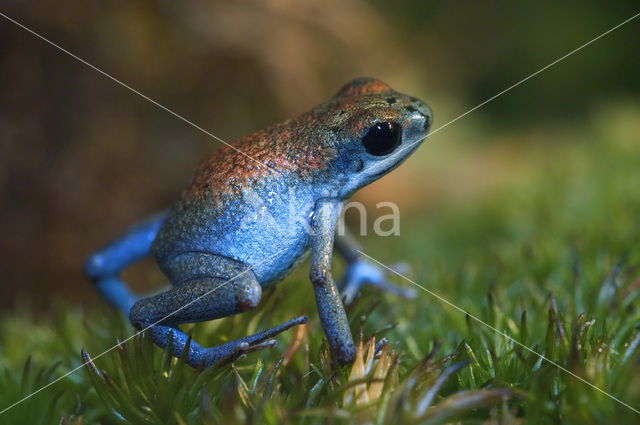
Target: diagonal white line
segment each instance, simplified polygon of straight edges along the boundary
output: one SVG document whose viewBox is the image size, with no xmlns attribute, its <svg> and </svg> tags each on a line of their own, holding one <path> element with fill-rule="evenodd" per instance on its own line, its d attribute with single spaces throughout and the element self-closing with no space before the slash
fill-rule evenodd
<svg viewBox="0 0 640 425">
<path fill-rule="evenodd" d="M 515 339 L 509 335 L 454 304 L 436 293 L 428 289 L 409 278 L 368 255 L 358 249 L 358 252 L 365 257 L 398 276 L 413 284 L 415 286 L 433 296 L 442 302 L 455 309 L 467 315 L 479 323 L 489 328 L 515 344 L 521 347 L 570 375 L 591 387 L 638 414 L 640 414 L 640 411 L 630 405 L 579 376 L 575 374 L 561 365 L 549 359 Z"/>
<path fill-rule="evenodd" d="M 616 25 L 598 36 L 567 53 L 561 57 L 545 66 L 486 100 L 432 131 L 425 137 L 402 148 L 398 152 L 406 150 L 419 143 L 469 114 L 513 89 L 539 74 L 567 58 L 605 36 L 640 16 L 640 12 Z"/>
<path fill-rule="evenodd" d="M 181 115 L 166 107 L 108 73 L 95 66 L 31 29 L 1 12 L 0 15 L 9 21 L 39 38 L 57 49 L 70 56 L 106 77 L 158 107 L 200 131 L 225 145 L 262 166 L 278 174 L 282 174 L 279 171 L 251 156 L 243 152 L 231 144 L 225 141 L 219 137 L 199 126 Z"/>
<path fill-rule="evenodd" d="M 130 340 L 177 313 L 197 301 L 211 294 L 222 287 L 251 270 L 254 267 L 276 256 L 285 250 L 283 249 L 264 259 L 253 266 L 249 267 L 240 273 L 200 296 L 190 301 L 174 311 L 148 326 L 133 334 L 124 340 L 115 345 L 96 356 L 78 366 L 26 396 L 3 409 L 0 413 L 0 415 L 44 390 L 77 371 L 83 367 L 106 354 Z"/>
</svg>

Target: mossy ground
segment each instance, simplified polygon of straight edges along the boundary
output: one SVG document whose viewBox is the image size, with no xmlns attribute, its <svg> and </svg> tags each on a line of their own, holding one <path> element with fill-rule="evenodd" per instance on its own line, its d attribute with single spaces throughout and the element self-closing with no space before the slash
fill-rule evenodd
<svg viewBox="0 0 640 425">
<path fill-rule="evenodd" d="M 196 371 L 139 337 L 93 361 L 97 368 L 84 367 L 0 416 L 0 423 L 19 424 L 90 423 L 190 424 L 263 423 L 275 424 L 352 423 L 637 423 L 640 415 L 423 291 L 416 301 L 408 302 L 368 289 L 348 311 L 355 336 L 362 325 L 365 343 L 372 334 L 390 339 L 389 348 L 377 361 L 366 355 L 355 367 L 339 367 L 331 357 L 324 342 L 305 270 L 300 270 L 266 297 L 256 313 L 186 327 L 204 345 L 219 344 L 283 322 L 305 311 L 311 318 L 309 326 L 278 336 L 279 346 L 217 369 Z M 523 151 L 529 167 L 516 175 L 504 175 L 510 183 L 472 201 L 446 203 L 425 213 L 404 218 L 402 237 L 363 239 L 364 250 L 383 262 L 408 261 L 413 268 L 412 279 L 636 409 L 640 409 L 640 197 L 640 129 L 636 107 L 600 119 L 578 133 L 550 130 L 531 139 L 563 138 L 567 143 L 541 142 L 535 151 Z M 81 347 L 94 357 L 134 332 L 128 323 L 105 307 L 87 309 L 59 302 L 53 314 L 35 320 L 26 306 L 0 320 L 0 409 L 7 406 L 81 364 Z"/>
</svg>

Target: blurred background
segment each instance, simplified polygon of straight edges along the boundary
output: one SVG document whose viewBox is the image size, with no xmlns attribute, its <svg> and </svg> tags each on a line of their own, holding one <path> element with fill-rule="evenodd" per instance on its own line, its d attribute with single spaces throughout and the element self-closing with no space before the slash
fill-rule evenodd
<svg viewBox="0 0 640 425">
<path fill-rule="evenodd" d="M 324 0 L 320 1 L 263 0 L 182 2 L 139 0 L 112 3 L 79 1 L 29 3 L 5 0 L 0 11 L 227 141 L 299 114 L 332 96 L 343 84 L 355 76 L 373 76 L 397 89 L 425 100 L 435 112 L 435 129 L 636 13 L 637 1 L 520 3 L 498 0 L 487 6 L 486 2 Z M 55 298 L 91 305 L 99 300 L 80 269 L 84 258 L 136 221 L 170 205 L 190 181 L 198 161 L 221 144 L 13 24 L 0 17 L 0 308 L 7 314 L 25 299 L 38 311 L 47 311 Z M 399 240 L 432 211 L 453 206 L 460 209 L 497 191 L 526 198 L 528 184 L 548 172 L 550 157 L 560 169 L 595 148 L 585 135 L 627 131 L 627 151 L 638 152 L 640 100 L 639 18 L 432 136 L 404 166 L 356 195 L 370 207 L 369 221 L 376 219 L 376 202 L 393 201 L 400 205 L 403 220 Z M 126 271 L 126 279 L 140 289 L 162 281 L 150 261 Z M 609 149 L 607 136 L 597 150 Z"/>
</svg>

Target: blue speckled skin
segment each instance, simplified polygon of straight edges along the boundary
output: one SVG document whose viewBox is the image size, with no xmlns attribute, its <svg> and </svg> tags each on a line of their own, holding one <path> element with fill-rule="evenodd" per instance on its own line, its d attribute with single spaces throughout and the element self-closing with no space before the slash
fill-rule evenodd
<svg viewBox="0 0 640 425">
<path fill-rule="evenodd" d="M 336 224 L 343 202 L 358 189 L 394 169 L 417 148 L 432 122 L 431 110 L 418 99 L 398 93 L 378 80 L 362 78 L 351 82 L 329 101 L 296 118 L 255 133 L 232 143 L 235 148 L 219 149 L 200 163 L 192 184 L 170 210 L 141 223 L 89 258 L 84 269 L 105 299 L 128 315 L 132 323 L 140 329 L 151 327 L 154 341 L 161 346 L 171 343 L 174 355 L 179 356 L 186 347 L 188 336 L 178 329 L 178 324 L 216 319 L 250 310 L 259 304 L 262 291 L 281 280 L 311 251 L 310 279 L 315 293 L 320 320 L 334 355 L 342 365 L 354 361 L 355 351 L 340 293 L 332 277 L 330 267 Z M 194 367 L 230 361 L 245 353 L 274 345 L 271 336 L 307 320 L 303 316 L 266 331 L 216 347 L 204 348 L 192 340 L 186 360 Z M 363 284 L 372 284 L 410 298 L 411 293 L 388 284 L 382 271 L 362 259 L 348 237 L 336 237 L 335 246 L 349 264 L 342 286 L 349 301 Z M 117 275 L 125 267 L 150 253 L 173 286 L 159 295 L 143 298 L 133 295 Z M 380 123 L 392 122 L 401 129 L 400 144 L 387 154 L 374 156 L 362 145 L 369 128 Z"/>
</svg>

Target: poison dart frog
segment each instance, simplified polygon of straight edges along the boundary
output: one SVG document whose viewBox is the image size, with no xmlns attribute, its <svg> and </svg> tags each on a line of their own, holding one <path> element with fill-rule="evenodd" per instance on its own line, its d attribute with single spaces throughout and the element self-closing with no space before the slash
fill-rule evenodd
<svg viewBox="0 0 640 425">
<path fill-rule="evenodd" d="M 156 344 L 165 348 L 169 343 L 175 356 L 180 356 L 188 345 L 187 363 L 196 367 L 231 361 L 245 354 L 275 345 L 272 336 L 307 321 L 307 316 L 302 316 L 270 329 L 214 347 L 203 347 L 178 328 L 180 324 L 212 320 L 252 310 L 258 306 L 263 292 L 278 283 L 310 253 L 311 257 L 310 276 L 320 321 L 333 354 L 342 365 L 352 362 L 356 351 L 344 309 L 343 296 L 350 298 L 364 285 L 374 285 L 409 298 L 416 294 L 386 281 L 384 272 L 364 259 L 348 235 L 336 234 L 336 226 L 343 203 L 357 190 L 395 169 L 417 149 L 432 124 L 432 113 L 427 105 L 417 98 L 397 92 L 377 79 L 359 78 L 348 83 L 332 98 L 299 116 L 246 136 L 213 153 L 199 164 L 192 183 L 170 209 L 136 225 L 86 260 L 84 270 L 105 300 L 122 311 L 138 329 L 149 329 Z M 149 255 L 154 257 L 158 266 L 171 283 L 170 289 L 153 296 L 144 297 L 134 294 L 118 276 L 130 264 Z M 340 285 L 335 283 L 330 269 L 333 247 L 346 259 L 347 269 Z"/>
</svg>

